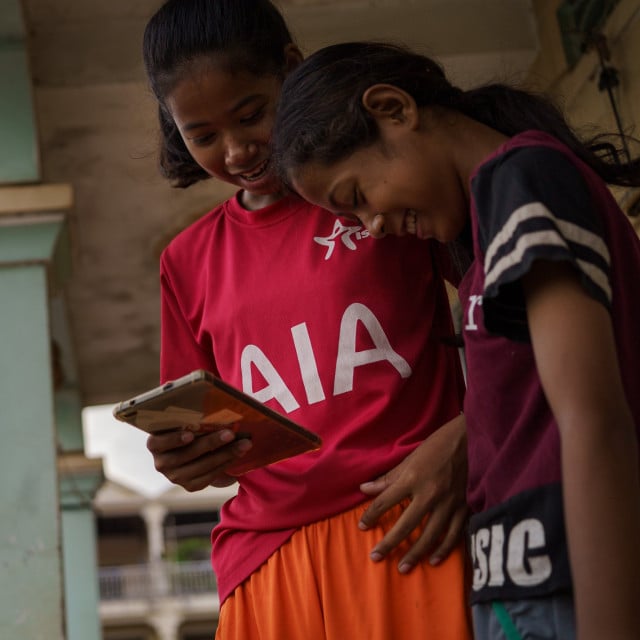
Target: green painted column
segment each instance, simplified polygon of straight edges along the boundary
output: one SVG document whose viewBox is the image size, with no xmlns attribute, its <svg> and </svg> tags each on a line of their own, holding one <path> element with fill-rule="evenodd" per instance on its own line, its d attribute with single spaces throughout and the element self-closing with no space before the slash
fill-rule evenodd
<svg viewBox="0 0 640 640">
<path fill-rule="evenodd" d="M 35 223 L 32 217 L 29 224 L 4 222 L 0 228 L 0 362 L 0 466 L 3 480 L 0 491 L 0 638 L 13 638 L 58 640 L 65 638 L 61 557 L 61 534 L 56 457 L 55 421 L 49 324 L 49 292 L 56 251 L 64 229 L 64 218 L 60 216 L 44 216 Z"/>
<path fill-rule="evenodd" d="M 95 541 L 96 537 L 93 514 L 90 508 L 72 509 L 64 508 L 62 512 L 63 538 L 63 555 L 76 560 L 64 563 L 65 592 L 67 621 L 66 640 L 100 640 L 102 636 L 99 613 L 99 594 L 96 569 Z"/>
<path fill-rule="evenodd" d="M 21 4 L 20 0 L 1 0 L 0 5 L 0 141 L 0 182 L 9 183 L 34 182 L 40 179 L 40 172 L 37 135 L 33 106 L 32 89 Z"/>
<path fill-rule="evenodd" d="M 81 452 L 59 455 L 58 462 L 61 504 L 63 553 L 64 562 L 63 567 L 66 617 L 67 621 L 67 640 L 98 640 L 102 637 L 99 610 L 100 598 L 98 584 L 95 522 L 92 507 L 93 497 L 104 479 L 101 460 L 88 459 Z"/>
<path fill-rule="evenodd" d="M 100 601 L 95 523 L 93 508 L 93 502 L 96 492 L 104 481 L 102 459 L 88 459 L 84 454 L 84 443 L 81 412 L 82 406 L 73 354 L 73 347 L 65 301 L 63 295 L 56 295 L 50 300 L 51 334 L 56 346 L 54 365 L 55 404 L 60 503 L 62 523 L 62 550 L 67 640 L 101 640 L 101 628 L 99 610 Z M 65 243 L 58 243 L 61 258 L 69 253 Z M 66 268 L 60 268 L 58 277 L 65 281 Z M 71 261 L 60 259 L 61 266 Z"/>
<path fill-rule="evenodd" d="M 52 341 L 68 355 L 71 342 L 65 317 L 60 319 L 60 298 L 52 298 L 54 285 L 65 281 L 69 270 L 69 247 L 63 216 L 43 213 L 51 203 L 47 197 L 61 193 L 34 192 L 28 207 L 15 192 L 9 197 L 0 189 L 0 426 L 3 481 L 0 496 L 0 638 L 70 640 L 97 640 L 101 637 L 94 523 L 91 501 L 102 479 L 101 461 L 87 461 L 83 454 L 81 407 L 74 374 L 61 390 L 52 373 Z M 0 184 L 39 183 L 40 179 L 39 151 L 26 37 L 21 0 L 0 0 Z"/>
</svg>

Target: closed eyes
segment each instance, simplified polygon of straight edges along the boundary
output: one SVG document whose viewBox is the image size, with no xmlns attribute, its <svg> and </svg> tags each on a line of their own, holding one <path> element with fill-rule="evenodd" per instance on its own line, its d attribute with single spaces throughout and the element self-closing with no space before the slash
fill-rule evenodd
<svg viewBox="0 0 640 640">
<path fill-rule="evenodd" d="M 208 133 L 201 136 L 194 137 L 189 139 L 194 145 L 199 146 L 204 146 L 212 142 L 216 139 L 216 133 Z"/>
<path fill-rule="evenodd" d="M 258 121 L 263 115 L 265 108 L 265 104 L 258 109 L 256 111 L 245 117 L 241 118 L 240 122 L 243 124 L 251 124 Z"/>
</svg>

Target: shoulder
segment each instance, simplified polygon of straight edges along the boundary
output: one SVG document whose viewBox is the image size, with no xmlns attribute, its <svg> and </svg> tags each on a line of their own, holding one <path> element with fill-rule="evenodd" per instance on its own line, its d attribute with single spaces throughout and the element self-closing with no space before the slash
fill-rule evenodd
<svg viewBox="0 0 640 640">
<path fill-rule="evenodd" d="M 478 181 L 475 186 L 477 235 L 484 271 L 484 300 L 485 322 L 490 326 L 487 317 L 497 310 L 489 311 L 492 304 L 505 306 L 509 297 L 522 304 L 521 290 L 513 287 L 531 268 L 536 261 L 564 261 L 572 265 L 581 276 L 585 289 L 595 298 L 608 305 L 611 297 L 609 284 L 610 254 L 605 239 L 603 215 L 593 194 L 590 174 L 569 150 L 557 145 L 522 145 L 508 150 L 492 159 L 478 173 Z"/>
<path fill-rule="evenodd" d="M 557 143 L 553 144 L 520 144 L 507 149 L 480 167 L 472 182 L 472 192 L 476 208 L 480 245 L 484 249 L 505 226 L 538 225 L 534 220 L 546 218 L 556 226 L 566 224 L 575 225 L 598 234 L 602 232 L 602 224 L 593 199 L 590 185 L 578 159 L 566 148 Z"/>
<path fill-rule="evenodd" d="M 475 193 L 482 196 L 490 189 L 495 196 L 497 190 L 506 189 L 510 196 L 515 199 L 514 204 L 519 204 L 520 200 L 530 200 L 532 196 L 540 198 L 552 197 L 560 187 L 560 193 L 577 193 L 583 196 L 588 196 L 588 186 L 584 176 L 578 165 L 579 161 L 569 150 L 560 147 L 537 144 L 529 144 L 525 146 L 507 146 L 506 150 L 482 165 L 474 177 L 472 184 Z"/>
<path fill-rule="evenodd" d="M 176 234 L 162 251 L 160 258 L 161 269 L 165 271 L 186 266 L 191 263 L 195 263 L 201 260 L 203 254 L 209 250 L 211 235 L 217 219 L 223 216 L 228 202 L 224 202 L 198 218 Z"/>
<path fill-rule="evenodd" d="M 175 235 L 170 241 L 164 251 L 166 252 L 173 253 L 181 251 L 206 237 L 207 230 L 213 226 L 218 218 L 224 215 L 225 208 L 227 207 L 227 202 L 224 202 L 192 221 Z"/>
</svg>

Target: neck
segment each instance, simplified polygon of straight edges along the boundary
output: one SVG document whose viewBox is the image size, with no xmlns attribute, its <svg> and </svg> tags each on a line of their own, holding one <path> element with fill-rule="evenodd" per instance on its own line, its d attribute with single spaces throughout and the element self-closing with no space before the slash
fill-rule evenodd
<svg viewBox="0 0 640 640">
<path fill-rule="evenodd" d="M 492 128 L 472 119 L 460 114 L 456 126 L 452 128 L 452 135 L 456 136 L 459 144 L 453 144 L 452 148 L 459 151 L 455 153 L 459 174 L 463 183 L 465 191 L 468 191 L 469 178 L 474 169 L 480 164 L 499 147 L 507 141 L 509 137 Z"/>
<path fill-rule="evenodd" d="M 241 205 L 246 209 L 250 211 L 258 210 L 266 207 L 278 201 L 284 197 L 284 193 L 281 191 L 269 194 L 255 194 L 245 190 L 240 193 L 239 200 Z"/>
</svg>

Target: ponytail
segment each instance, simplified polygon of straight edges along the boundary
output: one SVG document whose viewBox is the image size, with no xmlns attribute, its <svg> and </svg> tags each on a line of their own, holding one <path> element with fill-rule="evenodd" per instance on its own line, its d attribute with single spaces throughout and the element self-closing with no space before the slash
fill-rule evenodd
<svg viewBox="0 0 640 640">
<path fill-rule="evenodd" d="M 640 158 L 621 163 L 620 158 L 624 156 L 625 150 L 620 134 L 600 133 L 583 140 L 572 129 L 557 106 L 545 96 L 500 84 L 491 84 L 464 92 L 457 107 L 460 112 L 510 137 L 529 129 L 541 130 L 553 136 L 566 146 L 601 177 L 606 183 L 624 186 L 640 186 Z"/>
</svg>

